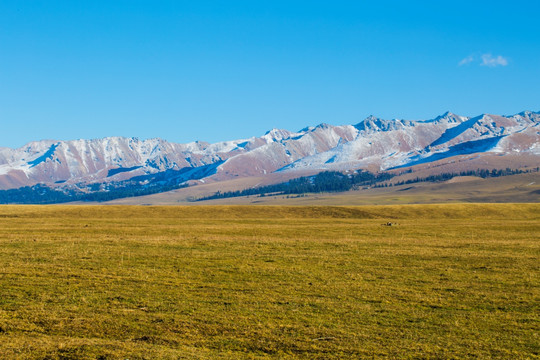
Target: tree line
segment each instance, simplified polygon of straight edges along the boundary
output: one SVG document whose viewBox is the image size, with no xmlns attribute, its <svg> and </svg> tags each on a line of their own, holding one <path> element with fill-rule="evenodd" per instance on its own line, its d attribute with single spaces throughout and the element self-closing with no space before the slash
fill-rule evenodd
<svg viewBox="0 0 540 360">
<path fill-rule="evenodd" d="M 219 191 L 212 195 L 194 200 L 199 201 L 225 198 L 258 195 L 265 196 L 269 194 L 282 195 L 327 192 L 338 192 L 347 191 L 360 186 L 371 186 L 382 181 L 390 180 L 394 175 L 390 173 L 386 173 L 374 174 L 368 171 L 361 170 L 351 174 L 347 174 L 335 171 L 327 171 L 321 172 L 313 176 L 296 178 L 282 183 L 241 190 L 223 192 Z"/>
<path fill-rule="evenodd" d="M 76 188 L 69 188 L 63 187 L 53 188 L 43 184 L 23 187 L 16 189 L 0 190 L 0 204 L 48 204 L 72 202 L 76 201 L 95 202 L 99 202 L 108 201 L 121 198 L 141 196 L 164 192 L 188 186 L 185 184 L 174 184 L 176 183 L 143 185 L 136 183 L 131 183 L 127 184 L 125 182 L 118 184 L 90 184 L 90 192 L 86 192 Z M 98 189 L 103 185 L 103 189 L 96 191 Z"/>
<path fill-rule="evenodd" d="M 477 169 L 458 172 L 444 173 L 422 177 L 416 177 L 412 179 L 404 180 L 393 183 L 376 184 L 375 187 L 381 187 L 396 186 L 422 182 L 438 182 L 447 181 L 455 177 L 462 176 L 472 176 L 484 178 L 488 178 L 506 176 L 540 171 L 540 167 L 523 170 L 524 169 L 512 169 L 508 168 L 504 169 Z"/>
<path fill-rule="evenodd" d="M 198 201 L 245 196 L 296 195 L 308 193 L 337 192 L 347 191 L 364 187 L 388 187 L 423 182 L 440 182 L 449 180 L 457 176 L 475 176 L 483 178 L 505 176 L 540 171 L 540 167 L 525 169 L 480 169 L 457 172 L 450 172 L 394 182 L 389 182 L 396 174 L 386 172 L 375 174 L 368 171 L 360 170 L 353 173 L 343 173 L 335 171 L 324 171 L 313 176 L 296 178 L 282 183 L 235 191 L 223 192 L 219 191 L 212 195 L 194 200 Z M 99 202 L 112 200 L 121 198 L 141 196 L 164 192 L 189 186 L 182 182 L 184 178 L 178 177 L 171 179 L 170 176 L 179 174 L 167 173 L 160 173 L 151 177 L 142 177 L 120 182 L 90 184 L 85 187 L 75 186 L 50 187 L 44 184 L 40 184 L 7 190 L 0 190 L 0 204 L 44 204 L 61 203 L 77 201 Z M 398 175 L 413 172 L 408 170 Z"/>
<path fill-rule="evenodd" d="M 439 174 L 399 181 L 394 183 L 387 181 L 393 178 L 396 174 L 386 172 L 375 174 L 368 171 L 360 170 L 352 174 L 347 174 L 334 171 L 325 171 L 313 176 L 296 178 L 282 183 L 234 191 L 228 191 L 224 192 L 218 191 L 212 195 L 192 200 L 194 201 L 200 201 L 247 196 L 258 196 L 262 197 L 272 195 L 285 195 L 328 192 L 339 192 L 352 190 L 361 187 L 389 187 L 415 183 L 420 182 L 439 182 L 446 181 L 458 176 L 475 176 L 483 178 L 506 176 L 531 172 L 539 172 L 540 168 L 526 169 L 528 170 L 505 168 L 507 169 L 480 169 L 457 172 Z M 412 173 L 412 168 L 399 174 Z"/>
</svg>

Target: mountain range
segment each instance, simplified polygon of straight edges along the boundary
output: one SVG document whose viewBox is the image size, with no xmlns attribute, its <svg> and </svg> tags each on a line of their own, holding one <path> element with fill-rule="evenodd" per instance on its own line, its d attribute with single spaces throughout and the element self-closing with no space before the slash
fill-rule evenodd
<svg viewBox="0 0 540 360">
<path fill-rule="evenodd" d="M 46 140 L 32 142 L 18 149 L 0 148 L 0 189 L 13 189 L 40 184 L 50 187 L 76 187 L 86 191 L 103 190 L 104 184 L 128 182 L 142 184 L 162 181 L 179 185 L 188 181 L 195 182 L 219 181 L 240 177 L 263 176 L 267 174 L 330 170 L 343 171 L 362 169 L 378 172 L 455 159 L 463 155 L 486 154 L 509 155 L 526 154 L 535 158 L 540 165 L 540 112 L 525 111 L 511 116 L 483 114 L 475 117 L 460 116 L 449 112 L 430 120 L 386 120 L 371 116 L 354 125 L 335 126 L 323 124 L 293 132 L 281 129 L 273 129 L 261 136 L 210 144 L 198 141 L 185 144 L 172 143 L 159 138 L 143 140 L 137 138 L 111 137 L 99 139 L 62 141 Z"/>
</svg>

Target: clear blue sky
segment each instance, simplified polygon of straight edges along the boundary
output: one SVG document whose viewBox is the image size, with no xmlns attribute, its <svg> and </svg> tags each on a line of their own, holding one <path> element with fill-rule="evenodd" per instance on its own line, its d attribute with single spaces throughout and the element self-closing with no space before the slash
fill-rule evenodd
<svg viewBox="0 0 540 360">
<path fill-rule="evenodd" d="M 540 111 L 540 2 L 532 0 L 496 1 L 293 1 L 233 1 L 136 1 L 59 1 L 51 0 L 13 1 L 0 0 L 0 146 L 19 147 L 32 140 L 92 138 L 111 136 L 161 137 L 173 142 L 206 141 L 212 142 L 259 135 L 274 127 L 294 130 L 324 122 L 332 124 L 354 124 L 371 114 L 385 118 L 425 119 L 434 117 L 448 110 L 470 116 L 482 113 L 512 114 L 525 110 Z"/>
</svg>

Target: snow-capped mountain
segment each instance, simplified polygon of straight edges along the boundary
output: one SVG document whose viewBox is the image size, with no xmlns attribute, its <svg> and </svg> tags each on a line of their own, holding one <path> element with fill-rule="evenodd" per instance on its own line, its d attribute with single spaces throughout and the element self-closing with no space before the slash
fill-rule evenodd
<svg viewBox="0 0 540 360">
<path fill-rule="evenodd" d="M 305 128 L 297 132 L 273 129 L 262 136 L 211 144 L 203 142 L 178 144 L 159 139 L 140 140 L 136 138 L 111 137 L 102 139 L 63 141 L 46 140 L 33 142 L 19 149 L 0 148 L 0 188 L 7 189 L 42 183 L 51 185 L 66 184 L 86 184 L 119 181 L 162 173 L 182 175 L 182 180 L 209 178 L 220 180 L 238 176 L 252 176 L 277 172 L 286 172 L 302 170 L 347 170 L 365 168 L 384 170 L 430 162 L 460 155 L 489 152 L 502 154 L 511 153 L 526 153 L 538 156 L 540 165 L 540 112 L 523 112 L 512 116 L 484 115 L 469 118 L 448 112 L 431 120 L 414 121 L 406 120 L 385 120 L 371 116 L 355 125 L 332 126 L 326 124 Z"/>
<path fill-rule="evenodd" d="M 280 171 L 309 168 L 341 170 L 366 167 L 374 164 L 381 170 L 410 166 L 457 156 L 477 153 L 492 152 L 499 153 L 526 152 L 540 156 L 540 113 L 524 112 L 512 116 L 482 115 L 471 118 L 460 116 L 448 112 L 434 119 L 425 121 L 385 120 L 369 117 L 355 126 L 358 132 L 354 140 L 339 145 L 329 151 L 312 155 L 295 162 Z"/>
</svg>

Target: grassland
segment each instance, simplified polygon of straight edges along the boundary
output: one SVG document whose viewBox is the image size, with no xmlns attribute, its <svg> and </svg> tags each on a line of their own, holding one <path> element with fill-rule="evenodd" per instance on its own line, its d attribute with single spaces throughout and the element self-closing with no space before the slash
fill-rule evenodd
<svg viewBox="0 0 540 360">
<path fill-rule="evenodd" d="M 308 194 L 302 197 L 287 197 L 282 195 L 261 197 L 256 196 L 219 199 L 193 203 L 188 200 L 195 199 L 211 195 L 218 191 L 232 191 L 276 183 L 276 174 L 272 174 L 267 178 L 244 178 L 216 183 L 202 184 L 159 194 L 113 200 L 109 204 L 126 205 L 185 205 L 189 204 L 210 205 L 296 205 L 307 206 L 325 205 L 336 206 L 419 204 L 462 203 L 466 202 L 479 203 L 528 203 L 535 202 L 540 203 L 540 172 L 494 178 L 458 177 L 445 182 L 430 183 L 424 182 L 404 185 L 387 188 L 378 188 L 362 189 L 340 193 L 326 193 Z M 431 174 L 426 171 L 420 171 L 415 173 L 402 175 L 394 180 L 407 180 L 416 176 L 427 176 Z"/>
<path fill-rule="evenodd" d="M 439 205 L 336 207 L 195 206 L 191 207 L 43 206 L 0 206 L 0 359 L 223 359 L 306 358 L 315 359 L 378 358 L 477 358 L 532 359 L 540 357 L 540 204 L 453 204 Z M 398 225 L 381 226 L 389 221 Z"/>
</svg>

